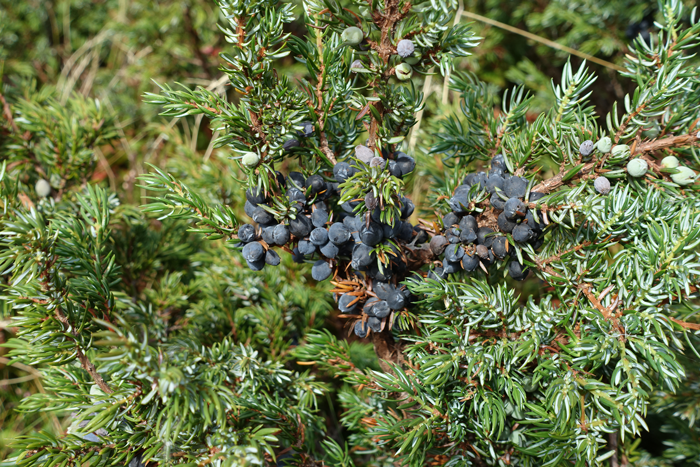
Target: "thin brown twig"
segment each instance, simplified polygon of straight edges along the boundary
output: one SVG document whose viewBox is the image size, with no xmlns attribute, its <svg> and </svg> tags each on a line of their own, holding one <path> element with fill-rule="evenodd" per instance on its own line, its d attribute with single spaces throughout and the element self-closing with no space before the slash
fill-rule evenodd
<svg viewBox="0 0 700 467">
<path fill-rule="evenodd" d="M 677 324 L 678 324 L 685 329 L 689 329 L 695 331 L 700 330 L 700 324 L 696 323 L 691 323 L 687 322 L 671 317 L 669 317 L 670 320 Z"/>
<path fill-rule="evenodd" d="M 681 135 L 650 141 L 644 143 L 638 144 L 634 151 L 630 155 L 642 154 L 648 152 L 652 152 L 673 147 L 680 147 L 694 145 L 700 145 L 700 133 L 693 133 L 691 134 Z"/>
<path fill-rule="evenodd" d="M 19 133 L 19 130 L 12 116 L 12 112 L 9 105 L 5 99 L 4 95 L 0 94 L 0 102 L 2 102 L 3 108 L 3 112 L 8 121 L 13 129 L 14 133 Z"/>
<path fill-rule="evenodd" d="M 399 11 L 399 0 L 388 0 L 383 10 L 372 14 L 375 25 L 380 28 L 381 34 L 379 43 L 374 47 L 385 66 L 388 66 L 390 56 L 394 50 L 391 44 L 395 24 L 403 18 L 407 14 L 411 7 L 410 2 L 406 2 Z M 379 118 L 376 118 L 373 113 L 369 129 L 369 147 L 374 149 L 376 144 L 377 133 L 379 129 L 381 120 L 383 118 L 385 110 L 379 101 L 375 107 L 379 114 Z M 389 70 L 384 74 L 383 79 L 388 79 L 388 74 Z M 373 96 L 377 96 L 376 89 Z"/>
<path fill-rule="evenodd" d="M 87 371 L 98 386 L 102 391 L 108 394 L 114 393 L 106 383 L 102 377 L 97 371 L 94 365 L 89 360 L 78 345 L 77 340 L 77 332 L 68 320 L 65 314 L 57 306 L 56 311 L 56 317 L 67 329 L 71 329 L 71 333 L 74 337 L 74 342 L 76 342 L 76 353 L 83 369 Z"/>
</svg>

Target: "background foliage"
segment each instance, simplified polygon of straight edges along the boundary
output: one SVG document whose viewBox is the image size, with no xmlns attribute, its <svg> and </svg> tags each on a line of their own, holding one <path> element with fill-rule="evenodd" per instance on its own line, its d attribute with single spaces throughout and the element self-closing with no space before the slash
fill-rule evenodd
<svg viewBox="0 0 700 467">
<path fill-rule="evenodd" d="M 222 455 L 233 465 L 270 463 L 294 453 L 302 466 L 325 460 L 328 465 L 390 465 L 403 459 L 390 457 L 391 447 L 410 446 L 413 437 L 430 437 L 429 425 L 413 425 L 434 418 L 435 401 L 474 397 L 444 369 L 456 362 L 425 349 L 477 361 L 489 353 L 481 346 L 453 346 L 459 339 L 442 320 L 449 296 L 480 296 L 488 306 L 451 310 L 455 319 L 487 323 L 504 318 L 517 334 L 530 324 L 546 329 L 546 320 L 560 320 L 555 304 L 538 300 L 543 293 L 538 281 L 507 287 L 484 283 L 415 286 L 426 296 L 423 324 L 444 343 L 414 340 L 410 356 L 427 374 L 399 374 L 398 381 L 382 373 L 371 344 L 348 337 L 325 285 L 311 281 L 308 267 L 284 258 L 280 269 L 256 274 L 244 268 L 236 251 L 189 231 L 188 219 L 158 219 L 139 208 L 148 194 L 137 177 L 158 167 L 170 174 L 189 199 L 202 207 L 224 205 L 241 218 L 244 199 L 238 180 L 246 178 L 226 149 L 214 149 L 210 115 L 162 118 L 159 107 L 144 103 L 143 93 L 160 91 L 153 82 L 202 86 L 236 104 L 240 97 L 222 77 L 220 54 L 229 47 L 217 26 L 226 20 L 212 1 L 70 0 L 49 2 L 0 0 L 0 53 L 3 103 L 2 138 L 2 286 L 0 323 L 0 415 L 0 459 L 13 466 L 21 435 L 25 446 L 50 446 L 48 459 L 34 458 L 34 465 L 101 458 L 123 463 L 157 454 L 159 462 L 196 463 Z M 550 79 L 558 86 L 570 55 L 476 21 L 471 28 L 484 40 L 456 65 L 457 70 L 473 72 L 482 85 L 454 72 L 451 87 L 438 75 L 415 82 L 426 98 L 419 126 L 406 144 L 420 163 L 405 189 L 419 208 L 416 217 L 432 217 L 447 210 L 436 197 L 425 199 L 426 186 L 450 187 L 458 171 L 483 164 L 472 140 L 455 138 L 452 115 L 469 122 L 459 107 L 463 99 L 478 98 L 498 115 L 514 108 L 500 101 L 503 91 L 522 84 L 534 96 L 519 119 L 531 122 L 557 103 Z M 698 347 L 695 334 L 672 331 L 660 317 L 649 330 L 639 320 L 624 327 L 639 327 L 638 356 L 616 361 L 653 371 L 634 391 L 654 390 L 648 405 L 632 395 L 622 403 L 630 428 L 637 424 L 634 411 L 650 414 L 637 439 L 620 440 L 621 458 L 635 465 L 698 465 L 700 456 L 696 423 L 699 400 L 697 354 L 689 352 L 676 361 L 665 350 Z M 657 34 L 652 22 L 662 14 L 655 2 L 620 1 L 570 2 L 465 2 L 459 7 L 548 38 L 621 66 L 637 35 Z M 636 193 L 633 188 L 621 205 L 589 199 L 576 215 L 609 223 L 608 231 L 565 234 L 555 244 L 561 246 L 610 235 L 639 239 L 636 255 L 662 250 L 658 235 L 677 248 L 680 232 L 666 233 L 664 225 L 685 222 L 688 248 L 696 250 L 697 202 Z M 618 395 L 613 388 L 585 378 L 551 382 L 552 363 L 543 358 L 529 381 L 496 378 L 504 391 L 548 380 L 547 397 L 562 393 L 560 418 L 541 417 L 530 432 L 551 432 L 579 402 L 566 391 L 577 384 L 592 393 Z M 589 73 L 599 75 L 589 102 L 603 116 L 643 79 L 588 62 Z M 498 444 L 516 443 L 521 433 L 510 421 L 524 418 L 521 401 L 484 400 L 483 411 L 499 414 L 480 434 Z M 591 447 L 607 441 L 607 433 L 578 431 L 554 440 L 548 433 L 528 454 L 565 452 L 563 438 L 577 437 L 580 457 L 603 455 Z M 80 367 L 80 347 L 92 348 L 86 356 L 114 378 L 139 383 L 108 395 Z M 568 353 L 572 360 L 618 357 L 620 349 L 580 338 Z M 58 305 L 70 320 L 91 313 L 76 335 L 44 323 Z M 437 386 L 449 380 L 438 395 L 427 388 L 402 408 L 409 417 L 397 415 L 400 395 L 428 380 Z M 218 430 L 222 411 L 196 405 L 202 391 L 218 405 L 236 409 L 228 430 Z M 682 304 L 668 303 L 666 313 L 691 322 L 699 305 L 696 298 Z M 505 466 L 515 454 L 474 442 L 472 450 Z M 615 257 L 620 267 L 607 269 L 605 280 L 624 282 L 636 259 Z M 276 62 L 292 82 L 307 75 L 306 67 L 286 56 Z M 121 426 L 113 426 L 108 401 L 122 397 L 131 410 Z M 305 33 L 300 5 L 292 2 L 293 19 L 283 29 L 297 37 Z M 532 338 L 495 352 L 504 362 L 525 354 Z M 33 189 L 39 178 L 50 181 L 52 195 L 41 200 Z M 554 155 L 537 162 L 554 174 L 560 161 Z M 97 436 L 113 431 L 122 434 L 103 449 Z M 427 462 L 446 463 L 450 456 L 426 451 Z M 593 258 L 577 257 L 571 262 L 602 268 Z M 348 150 L 359 134 L 337 136 Z M 674 297 L 621 297 L 657 303 Z M 694 287 L 695 271 L 679 287 Z M 83 331 L 91 332 L 96 341 L 80 342 Z M 698 75 L 696 58 L 684 65 Z M 31 346 L 17 339 L 30 330 Z M 465 436 L 455 424 L 450 437 Z M 570 75 L 582 62 L 573 56 Z M 683 91 L 697 97 L 697 77 L 693 89 Z M 22 356 L 10 366 L 10 352 Z M 157 443 L 143 444 L 158 432 Z M 611 255 L 624 255 L 611 245 Z M 396 424 L 406 431 L 396 437 Z"/>
</svg>

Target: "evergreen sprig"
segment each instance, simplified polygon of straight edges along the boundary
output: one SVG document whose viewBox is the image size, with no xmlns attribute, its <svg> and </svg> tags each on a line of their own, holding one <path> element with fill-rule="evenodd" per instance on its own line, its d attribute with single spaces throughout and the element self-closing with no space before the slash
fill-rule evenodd
<svg viewBox="0 0 700 467">
<path fill-rule="evenodd" d="M 145 98 L 171 118 L 205 117 L 219 137 L 213 144 L 230 159 L 204 165 L 190 147 L 140 179 L 151 200 L 142 210 L 128 205 L 116 193 L 89 182 L 95 173 L 97 150 L 113 141 L 121 129 L 100 102 L 65 93 L 65 106 L 51 88 L 23 98 L 12 89 L 2 95 L 0 275 L 2 295 L 17 334 L 3 345 L 13 362 L 37 368 L 44 390 L 24 398 L 19 408 L 25 414 L 53 413 L 66 425 L 19 437 L 14 456 L 2 465 L 40 466 L 107 465 L 487 465 L 665 465 L 697 462 L 697 316 L 700 278 L 699 73 L 692 55 L 700 34 L 696 9 L 688 14 L 680 0 L 661 1 L 654 35 L 636 41 L 621 76 L 637 85 L 603 120 L 591 101 L 600 85 L 587 65 L 565 65 L 546 107 L 520 86 L 497 98 L 474 74 L 454 73 L 455 61 L 477 45 L 473 31 L 453 18 L 456 2 L 302 2 L 303 37 L 288 32 L 298 15 L 292 4 L 274 0 L 218 1 L 226 47 L 221 56 L 231 93 L 164 84 Z M 461 106 L 436 123 L 429 155 L 402 153 L 424 99 L 417 83 L 437 68 L 461 96 Z M 418 219 L 405 188 L 421 181 L 414 173 L 429 173 L 439 182 Z M 641 433 L 655 429 L 654 416 L 668 420 L 665 461 L 645 451 Z M 302 76 L 292 81 L 277 65 L 285 58 L 300 63 Z M 243 224 L 241 210 L 255 221 Z M 201 46 L 195 53 L 206 68 Z"/>
</svg>

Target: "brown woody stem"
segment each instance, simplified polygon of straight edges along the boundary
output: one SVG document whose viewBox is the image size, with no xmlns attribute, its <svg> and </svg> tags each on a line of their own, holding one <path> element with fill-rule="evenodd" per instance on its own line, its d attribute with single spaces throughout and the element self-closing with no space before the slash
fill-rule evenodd
<svg viewBox="0 0 700 467">
<path fill-rule="evenodd" d="M 76 339 L 77 337 L 77 333 L 74 328 L 70 323 L 64 313 L 58 308 L 56 308 L 56 314 L 57 318 L 67 329 L 71 329 L 71 333 L 75 338 L 73 339 L 76 344 L 76 353 L 83 369 L 87 371 L 101 390 L 107 394 L 114 393 L 106 383 L 99 373 L 97 372 L 95 367 L 89 360 L 79 347 Z"/>
</svg>

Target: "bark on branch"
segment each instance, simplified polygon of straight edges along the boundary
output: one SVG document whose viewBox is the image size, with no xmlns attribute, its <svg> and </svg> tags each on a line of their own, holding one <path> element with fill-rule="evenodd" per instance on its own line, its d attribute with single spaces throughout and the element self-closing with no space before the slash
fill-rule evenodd
<svg viewBox="0 0 700 467">
<path fill-rule="evenodd" d="M 93 365 L 82 351 L 78 345 L 77 339 L 78 335 L 73 326 L 72 327 L 66 316 L 59 308 L 56 308 L 56 314 L 57 318 L 67 329 L 71 329 L 71 333 L 74 337 L 74 341 L 76 344 L 76 353 L 83 369 L 87 371 L 101 390 L 107 394 L 113 393 L 110 387 L 109 387 Z"/>
<path fill-rule="evenodd" d="M 700 146 L 700 133 L 691 133 L 693 134 L 680 135 L 647 142 L 637 145 L 633 150 L 630 157 L 641 154 L 676 147 L 685 147 L 695 145 Z M 535 186 L 532 191 L 548 193 L 563 185 L 563 180 L 566 176 L 568 172 L 561 172 L 550 179 L 544 181 Z M 585 164 L 579 173 L 579 176 L 589 174 L 596 166 L 597 162 Z"/>
<path fill-rule="evenodd" d="M 696 330 L 694 331 L 700 330 L 700 324 L 694 323 L 690 323 L 671 317 L 669 317 L 670 320 L 677 324 L 678 324 L 685 329 Z"/>
<path fill-rule="evenodd" d="M 400 365 L 403 363 L 403 356 L 400 343 L 395 341 L 390 331 L 386 330 L 378 333 L 372 332 L 370 335 L 375 352 L 379 359 L 379 364 L 382 370 L 387 373 L 393 374 L 393 371 L 390 366 L 389 363 Z"/>
<path fill-rule="evenodd" d="M 652 152 L 673 147 L 679 147 L 695 145 L 700 145 L 700 132 L 695 133 L 670 137 L 659 140 L 650 141 L 637 145 L 632 155 L 640 154 L 648 152 Z"/>
</svg>

